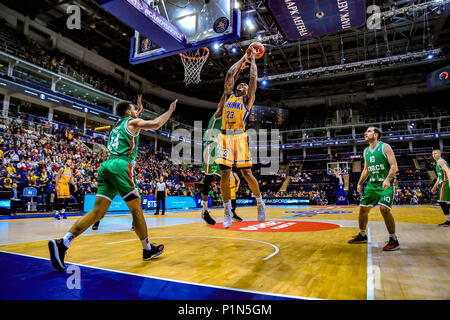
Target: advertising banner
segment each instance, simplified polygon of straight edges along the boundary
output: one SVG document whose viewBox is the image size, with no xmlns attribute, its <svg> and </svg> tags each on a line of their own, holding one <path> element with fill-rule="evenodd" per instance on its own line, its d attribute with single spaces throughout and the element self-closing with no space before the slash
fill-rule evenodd
<svg viewBox="0 0 450 320">
<path fill-rule="evenodd" d="M 319 1 L 303 0 L 266 0 L 266 4 L 276 20 L 280 30 L 289 41 L 296 41 L 305 37 L 312 37 L 360 27 L 366 23 L 366 6 L 365 1 L 357 0 L 323 0 Z"/>
<path fill-rule="evenodd" d="M 197 198 L 197 197 L 172 196 L 170 197 L 166 197 L 165 202 L 166 210 L 174 209 L 197 208 L 201 207 L 201 197 Z M 127 211 L 129 210 L 126 204 L 122 198 L 118 195 L 116 195 L 111 204 L 108 212 L 119 211 Z M 156 208 L 156 200 L 154 196 L 141 196 L 141 203 L 143 210 L 152 210 Z M 87 212 L 91 211 L 94 207 L 96 195 L 92 194 L 86 194 L 84 201 L 84 211 Z M 208 200 L 208 206 L 211 207 L 212 202 L 210 197 Z"/>
<path fill-rule="evenodd" d="M 266 205 L 270 204 L 271 205 L 282 205 L 301 204 L 309 204 L 310 200 L 308 199 L 292 198 L 263 198 L 263 200 Z M 236 202 L 239 205 L 251 205 L 256 204 L 256 200 L 257 199 L 254 198 L 250 199 L 237 199 Z"/>
</svg>

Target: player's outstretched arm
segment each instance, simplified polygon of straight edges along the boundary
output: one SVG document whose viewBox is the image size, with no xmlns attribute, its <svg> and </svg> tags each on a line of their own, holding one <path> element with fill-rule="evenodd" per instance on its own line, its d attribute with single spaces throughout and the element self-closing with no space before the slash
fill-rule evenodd
<svg viewBox="0 0 450 320">
<path fill-rule="evenodd" d="M 395 175 L 398 171 L 398 167 L 394 152 L 393 151 L 390 145 L 386 144 L 384 144 L 384 151 L 390 165 L 390 170 L 388 174 L 388 175 L 383 183 L 383 189 L 386 189 L 390 187 L 390 182 Z"/>
<path fill-rule="evenodd" d="M 233 90 L 236 80 L 240 72 L 243 68 L 243 65 L 247 62 L 245 54 L 244 56 L 229 69 L 226 75 L 224 89 L 224 93 L 226 96 L 230 95 Z"/>
<path fill-rule="evenodd" d="M 255 100 L 255 96 L 257 88 L 257 84 L 258 72 L 256 62 L 256 58 L 255 58 L 257 51 L 254 49 L 252 49 L 251 57 L 250 74 L 250 79 L 247 97 L 247 108 L 251 108 L 252 107 Z"/>
<path fill-rule="evenodd" d="M 140 93 L 137 98 L 137 103 L 138 109 L 137 114 L 139 118 L 139 114 L 142 112 L 143 108 L 142 100 L 142 96 Z"/>
<path fill-rule="evenodd" d="M 176 108 L 176 104 L 178 100 L 177 99 L 171 103 L 169 110 L 157 118 L 152 120 L 144 120 L 139 118 L 131 120 L 128 122 L 128 126 L 131 132 L 136 133 L 137 133 L 141 130 L 154 130 L 158 129 L 164 125 L 170 118 L 170 117 L 175 110 Z"/>
</svg>

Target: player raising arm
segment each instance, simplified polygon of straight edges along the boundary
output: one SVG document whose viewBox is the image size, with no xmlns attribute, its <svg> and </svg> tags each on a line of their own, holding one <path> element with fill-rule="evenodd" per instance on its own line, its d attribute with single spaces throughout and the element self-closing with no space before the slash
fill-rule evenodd
<svg viewBox="0 0 450 320">
<path fill-rule="evenodd" d="M 216 117 L 222 115 L 222 121 L 221 132 L 218 137 L 218 154 L 215 162 L 220 165 L 221 173 L 221 182 L 220 186 L 224 205 L 224 220 L 223 225 L 225 229 L 231 227 L 233 215 L 231 210 L 230 189 L 230 177 L 233 165 L 240 169 L 251 190 L 257 201 L 258 222 L 263 222 L 266 217 L 265 206 L 262 199 L 259 185 L 252 173 L 252 161 L 250 156 L 247 133 L 245 131 L 245 126 L 252 107 L 255 100 L 255 95 L 257 87 L 257 68 L 255 58 L 257 51 L 251 47 L 251 53 L 249 58 L 245 56 L 243 57 L 229 69 L 226 76 L 223 94 L 216 113 Z M 235 93 L 233 89 L 238 75 L 241 70 L 245 68 L 244 64 L 250 59 L 250 80 L 249 84 L 243 83 L 238 84 Z"/>
<path fill-rule="evenodd" d="M 109 158 L 101 164 L 98 173 L 98 189 L 93 210 L 76 221 L 64 238 L 49 240 L 48 245 L 52 265 L 59 271 L 65 271 L 64 256 L 71 242 L 93 224 L 103 218 L 116 194 L 120 194 L 127 205 L 133 217 L 133 225 L 136 233 L 141 242 L 143 249 L 143 260 L 149 260 L 161 254 L 164 250 L 164 245 L 154 245 L 149 243 L 147 226 L 143 213 L 139 191 L 134 166 L 138 153 L 139 135 L 141 130 L 160 129 L 169 119 L 176 107 L 177 99 L 170 106 L 169 110 L 154 120 L 145 120 L 137 118 L 142 110 L 141 105 L 138 110 L 131 102 L 127 101 L 120 102 L 117 106 L 117 113 L 121 118 L 112 129 L 108 140 L 107 147 Z M 140 104 L 140 97 L 137 102 Z"/>
</svg>

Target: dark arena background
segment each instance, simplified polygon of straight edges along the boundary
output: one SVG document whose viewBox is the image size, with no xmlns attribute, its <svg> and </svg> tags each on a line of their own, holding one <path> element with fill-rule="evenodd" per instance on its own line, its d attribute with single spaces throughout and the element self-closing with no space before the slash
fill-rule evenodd
<svg viewBox="0 0 450 320">
<path fill-rule="evenodd" d="M 319 0 L 144 0 L 1 0 L 0 9 L 0 296 L 2 300 L 236 300 L 237 305 L 253 300 L 265 300 L 265 306 L 276 300 L 450 300 L 450 191 L 448 179 L 450 154 L 449 15 L 450 0 Z M 230 227 L 226 219 L 230 203 L 222 198 L 220 168 L 206 186 L 202 163 L 213 156 L 206 147 L 240 135 L 221 133 L 213 142 L 207 129 L 224 93 L 226 79 L 236 80 L 232 89 L 236 94 L 238 83 L 256 84 L 255 101 L 239 109 L 239 96 L 227 96 L 221 124 L 241 115 L 248 137 L 243 143 L 253 163 L 251 174 L 235 159 L 235 216 Z M 132 142 L 123 157 L 129 159 L 124 180 L 136 191 L 107 196 L 102 192 L 104 181 L 119 178 L 121 166 L 112 167 L 108 176 L 99 167 L 114 156 L 116 131 L 112 130 L 122 120 L 121 100 L 143 108 L 138 117 L 154 125 L 140 130 L 138 146 L 128 121 L 121 130 L 123 141 Z M 251 57 L 239 75 L 228 77 L 230 68 L 242 58 L 253 41 L 264 45 L 264 55 L 253 63 Z M 394 158 L 398 169 L 392 182 L 384 175 L 376 192 L 361 176 L 392 168 Z M 64 269 L 57 271 L 52 257 L 52 239 L 61 239 Z M 149 262 L 140 258 L 150 241 L 152 250 L 164 243 L 164 252 L 153 253 Z M 176 108 L 167 121 L 158 120 L 177 98 Z M 98 225 L 91 225 L 100 218 L 98 203 L 111 203 Z M 136 202 L 138 190 L 142 209 L 130 210 L 128 204 Z M 177 314 L 192 314 L 187 303 Z M 258 183 L 264 207 L 253 186 Z M 143 230 L 148 230 L 148 242 L 141 237 Z M 379 137 L 381 149 L 370 142 Z M 109 188 L 121 188 L 115 182 L 108 182 Z M 226 158 L 226 149 L 214 156 Z M 366 214 L 367 227 L 360 225 Z"/>
</svg>

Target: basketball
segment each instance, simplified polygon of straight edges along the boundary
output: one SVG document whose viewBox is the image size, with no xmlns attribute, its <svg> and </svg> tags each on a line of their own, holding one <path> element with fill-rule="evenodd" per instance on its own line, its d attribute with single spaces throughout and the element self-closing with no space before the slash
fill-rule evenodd
<svg viewBox="0 0 450 320">
<path fill-rule="evenodd" d="M 264 45 L 259 42 L 255 42 L 251 43 L 247 50 L 247 56 L 250 57 L 251 53 L 251 48 L 255 48 L 257 50 L 256 59 L 260 59 L 264 54 Z"/>
</svg>

